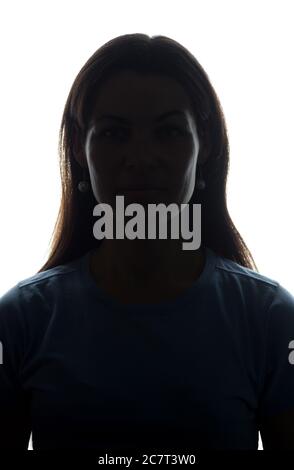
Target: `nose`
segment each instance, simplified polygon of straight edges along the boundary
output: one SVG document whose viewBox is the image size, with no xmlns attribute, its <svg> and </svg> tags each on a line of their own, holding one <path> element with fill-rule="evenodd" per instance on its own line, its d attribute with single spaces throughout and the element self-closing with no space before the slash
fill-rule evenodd
<svg viewBox="0 0 294 470">
<path fill-rule="evenodd" d="M 137 135 L 131 138 L 128 144 L 125 149 L 125 160 L 127 167 L 136 167 L 142 170 L 140 171 L 144 173 L 144 168 L 156 168 L 158 159 L 159 158 L 148 134 L 144 133 L 143 137 L 142 135 L 143 133 L 137 133 Z"/>
</svg>

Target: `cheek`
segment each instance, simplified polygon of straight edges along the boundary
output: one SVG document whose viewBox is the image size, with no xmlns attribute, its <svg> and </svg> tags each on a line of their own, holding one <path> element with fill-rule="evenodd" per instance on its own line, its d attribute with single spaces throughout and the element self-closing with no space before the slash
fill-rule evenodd
<svg viewBox="0 0 294 470">
<path fill-rule="evenodd" d="M 183 167 L 191 164 L 195 159 L 197 155 L 197 150 L 192 140 L 192 139 L 179 140 L 181 141 L 176 140 L 171 143 L 165 150 L 166 154 L 170 157 L 170 160 L 178 165 Z"/>
<path fill-rule="evenodd" d="M 173 161 L 173 175 L 180 180 L 190 180 L 194 178 L 195 178 L 197 159 L 196 155 L 190 154 L 183 154 L 178 159 Z"/>
<path fill-rule="evenodd" d="M 95 162 L 88 160 L 88 165 L 90 178 L 92 187 L 96 196 L 99 194 L 100 197 L 101 193 L 104 193 L 104 186 L 107 185 L 107 184 L 109 177 L 108 177 L 104 167 L 96 162 Z"/>
<path fill-rule="evenodd" d="M 88 160 L 89 172 L 91 172 L 93 179 L 98 183 L 96 184 L 102 185 L 104 181 L 108 186 L 112 181 L 114 176 L 117 172 L 118 166 L 114 158 L 110 158 L 110 156 L 107 156 L 93 152 Z"/>
<path fill-rule="evenodd" d="M 116 149 L 112 146 L 108 144 L 104 144 L 98 141 L 93 134 L 92 138 L 91 143 L 89 147 L 88 159 L 91 164 L 96 171 L 107 172 L 107 170 L 115 166 L 118 159 L 119 152 L 117 148 Z"/>
<path fill-rule="evenodd" d="M 181 187 L 184 193 L 189 195 L 193 193 L 195 185 L 196 177 L 196 159 L 192 160 L 192 158 L 189 162 L 185 162 L 185 163 L 182 168 L 178 171 L 178 183 Z"/>
</svg>

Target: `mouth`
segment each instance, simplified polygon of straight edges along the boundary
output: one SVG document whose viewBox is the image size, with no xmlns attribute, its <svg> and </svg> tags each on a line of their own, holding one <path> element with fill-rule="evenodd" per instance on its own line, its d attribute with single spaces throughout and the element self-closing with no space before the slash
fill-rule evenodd
<svg viewBox="0 0 294 470">
<path fill-rule="evenodd" d="M 132 187 L 118 188 L 118 191 L 128 192 L 131 191 L 137 192 L 150 191 L 161 191 L 165 189 L 163 188 L 149 187 L 141 186 L 139 187 Z"/>
</svg>

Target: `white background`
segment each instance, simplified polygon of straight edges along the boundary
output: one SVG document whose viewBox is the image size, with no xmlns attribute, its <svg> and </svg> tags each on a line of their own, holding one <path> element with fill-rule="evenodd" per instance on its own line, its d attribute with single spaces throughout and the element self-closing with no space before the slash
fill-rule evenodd
<svg viewBox="0 0 294 470">
<path fill-rule="evenodd" d="M 289 290 L 294 293 L 293 260 L 293 186 L 294 134 L 293 130 L 294 98 L 293 86 L 294 80 L 293 55 L 294 34 L 292 9 L 294 5 L 292 1 L 232 1 L 226 0 L 184 1 L 81 1 L 11 1 L 2 2 L 0 15 L 1 63 L 1 179 L 0 190 L 1 212 L 1 268 L 0 295 L 20 280 L 35 274 L 47 258 L 50 238 L 57 214 L 61 192 L 57 151 L 59 127 L 64 106 L 71 86 L 77 74 L 86 61 L 102 44 L 119 35 L 133 33 L 168 36 L 186 46 L 205 69 L 220 99 L 227 123 L 230 143 L 230 168 L 227 191 L 229 213 L 252 253 L 260 272 L 277 280 Z"/>
</svg>

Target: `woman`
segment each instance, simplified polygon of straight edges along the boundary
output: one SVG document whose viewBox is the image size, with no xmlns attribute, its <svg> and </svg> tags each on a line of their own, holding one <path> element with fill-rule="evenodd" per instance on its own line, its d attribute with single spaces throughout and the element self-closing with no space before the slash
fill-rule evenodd
<svg viewBox="0 0 294 470">
<path fill-rule="evenodd" d="M 229 147 L 225 120 L 220 103 L 206 73 L 193 55 L 177 42 L 167 37 L 130 34 L 115 38 L 98 49 L 82 68 L 72 85 L 63 114 L 60 133 L 60 155 L 62 186 L 62 198 L 48 261 L 36 274 L 12 287 L 0 300 L 0 337 L 3 347 L 3 363 L 0 370 L 1 447 L 27 448 L 31 430 L 34 449 L 80 448 L 105 449 L 187 449 L 257 449 L 259 429 L 265 449 L 294 449 L 294 365 L 290 362 L 289 345 L 294 336 L 294 297 L 277 282 L 259 273 L 249 250 L 230 218 L 226 204 L 226 183 L 229 159 Z M 195 250 L 182 250 L 182 238 L 150 239 L 97 239 L 93 233 L 93 207 L 102 202 L 114 207 L 117 195 L 124 196 L 126 203 L 188 204 L 190 216 L 194 204 L 201 204 L 201 245 Z"/>
</svg>

